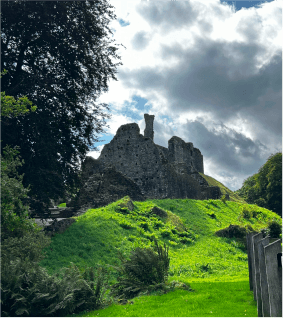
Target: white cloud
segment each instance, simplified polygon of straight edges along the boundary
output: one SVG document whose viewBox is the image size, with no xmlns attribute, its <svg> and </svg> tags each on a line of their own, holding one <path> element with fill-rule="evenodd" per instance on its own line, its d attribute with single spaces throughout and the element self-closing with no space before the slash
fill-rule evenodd
<svg viewBox="0 0 283 318">
<path fill-rule="evenodd" d="M 235 11 L 233 6 L 221 4 L 219 0 L 169 1 L 122 1 L 112 0 L 118 18 L 128 22 L 128 26 L 122 26 L 117 20 L 111 24 L 115 32 L 115 41 L 127 47 L 119 50 L 124 65 L 118 68 L 117 81 L 109 82 L 109 92 L 101 96 L 100 100 L 111 105 L 113 117 L 109 122 L 110 126 L 109 134 L 114 134 L 121 124 L 135 122 L 142 124 L 143 120 L 134 119 L 132 113 L 136 113 L 140 119 L 144 112 L 132 100 L 134 95 L 147 99 L 151 114 L 155 114 L 155 142 L 167 147 L 167 141 L 173 133 L 199 146 L 205 158 L 205 170 L 234 188 L 261 166 L 270 154 L 280 150 L 282 146 L 281 135 L 282 123 L 282 4 L 278 1 L 264 3 L 257 7 Z M 217 146 L 217 150 L 207 148 L 212 140 Z M 165 124 L 164 116 L 173 119 Z M 126 112 L 132 108 L 131 116 Z"/>
</svg>

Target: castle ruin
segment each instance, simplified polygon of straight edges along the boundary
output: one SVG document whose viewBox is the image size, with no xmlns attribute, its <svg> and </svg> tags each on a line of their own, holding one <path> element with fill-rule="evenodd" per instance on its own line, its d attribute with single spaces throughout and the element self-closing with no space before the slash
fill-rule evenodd
<svg viewBox="0 0 283 318">
<path fill-rule="evenodd" d="M 144 135 L 140 134 L 140 128 L 136 123 L 132 123 L 123 125 L 119 128 L 111 142 L 105 145 L 98 159 L 87 157 L 83 165 L 83 174 L 85 179 L 94 175 L 103 174 L 104 169 L 111 169 L 119 174 L 120 178 L 125 178 L 127 185 L 132 184 L 131 188 L 137 188 L 145 199 L 162 199 L 166 198 L 217 199 L 222 195 L 219 187 L 210 187 L 205 179 L 200 173 L 204 173 L 203 161 L 203 157 L 199 149 L 195 148 L 191 142 L 186 142 L 174 135 L 168 142 L 168 148 L 158 145 L 154 143 L 154 132 L 153 127 L 154 115 L 144 114 L 145 124 Z M 112 200 L 110 199 L 109 203 L 117 200 L 117 196 L 112 190 Z M 99 193 L 98 189 L 101 185 L 102 180 L 98 186 L 95 182 L 97 189 L 93 193 Z"/>
</svg>

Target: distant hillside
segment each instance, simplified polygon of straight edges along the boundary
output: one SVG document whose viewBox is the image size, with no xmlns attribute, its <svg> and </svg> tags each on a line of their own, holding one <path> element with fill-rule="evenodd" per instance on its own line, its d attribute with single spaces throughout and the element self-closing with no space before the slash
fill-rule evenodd
<svg viewBox="0 0 283 318">
<path fill-rule="evenodd" d="M 223 194 L 224 194 L 228 193 L 230 197 L 230 200 L 233 201 L 242 203 L 246 203 L 246 201 L 242 198 L 236 194 L 231 190 L 225 186 L 223 184 L 212 177 L 206 175 L 199 172 L 200 175 L 205 178 L 209 185 L 210 186 L 218 186 Z"/>
</svg>

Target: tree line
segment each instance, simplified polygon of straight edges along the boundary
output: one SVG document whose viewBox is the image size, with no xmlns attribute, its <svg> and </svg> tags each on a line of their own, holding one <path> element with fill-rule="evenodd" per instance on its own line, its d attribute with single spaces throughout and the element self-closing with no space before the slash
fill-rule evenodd
<svg viewBox="0 0 283 318">
<path fill-rule="evenodd" d="M 268 158 L 266 163 L 261 167 L 257 173 L 249 177 L 244 181 L 243 186 L 238 190 L 234 192 L 242 197 L 243 197 L 246 202 L 252 204 L 256 204 L 259 206 L 266 208 L 275 212 L 282 217 L 282 153 L 278 152 Z"/>
</svg>

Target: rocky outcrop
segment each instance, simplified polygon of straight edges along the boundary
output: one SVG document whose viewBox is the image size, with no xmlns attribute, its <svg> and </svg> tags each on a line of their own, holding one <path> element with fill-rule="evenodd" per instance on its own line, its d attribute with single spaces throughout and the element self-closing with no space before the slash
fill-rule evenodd
<svg viewBox="0 0 283 318">
<path fill-rule="evenodd" d="M 229 227 L 219 230 L 215 232 L 215 235 L 220 237 L 235 238 L 242 238 L 242 239 L 246 237 L 247 233 L 251 232 L 253 229 L 250 227 L 242 227 L 238 225 L 234 225 L 230 224 Z"/>
<path fill-rule="evenodd" d="M 56 218 L 48 227 L 47 225 L 44 229 L 45 234 L 52 237 L 53 236 L 57 233 L 62 233 L 76 221 L 74 218 L 67 218 L 59 221 L 58 222 Z"/>
</svg>

